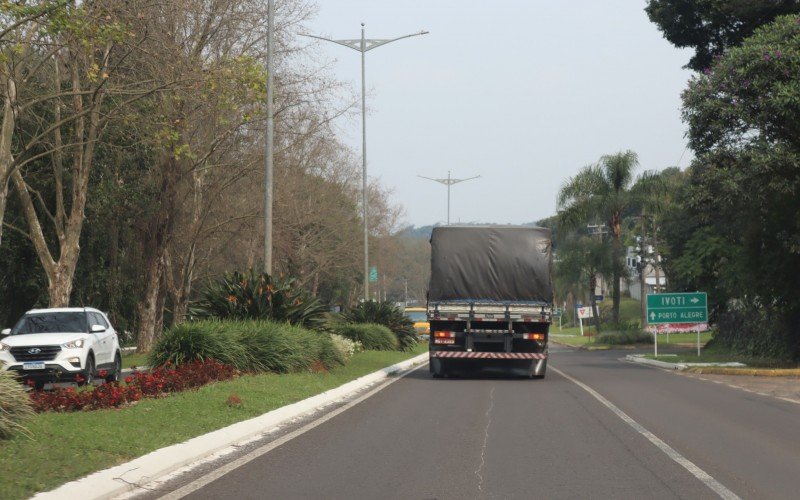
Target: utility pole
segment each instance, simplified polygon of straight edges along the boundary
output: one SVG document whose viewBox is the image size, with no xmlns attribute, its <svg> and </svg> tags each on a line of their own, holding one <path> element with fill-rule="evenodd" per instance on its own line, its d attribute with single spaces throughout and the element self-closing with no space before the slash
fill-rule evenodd
<svg viewBox="0 0 800 500">
<path fill-rule="evenodd" d="M 452 172 L 448 171 L 448 175 L 446 179 L 438 179 L 427 177 L 420 175 L 418 177 L 434 181 L 443 184 L 447 186 L 447 225 L 450 225 L 450 189 L 452 185 L 462 182 L 474 179 L 480 178 L 480 175 L 468 178 L 462 179 L 455 179 L 451 178 L 451 173 Z"/>
<path fill-rule="evenodd" d="M 645 214 L 643 210 L 641 217 L 641 224 L 642 234 L 637 249 L 639 258 L 640 297 L 641 321 L 641 328 L 644 330 L 647 324 L 646 303 L 646 281 L 645 274 L 646 266 L 645 253 L 646 255 L 645 246 L 646 241 L 645 234 Z"/>
<path fill-rule="evenodd" d="M 272 274 L 272 253 L 273 243 L 272 239 L 273 219 L 273 163 L 274 149 L 273 145 L 274 133 L 274 105 L 273 100 L 274 88 L 274 0 L 268 0 L 267 58 L 267 68 L 266 109 L 267 119 L 266 126 L 265 149 L 266 162 L 265 169 L 265 223 L 264 244 L 265 248 L 264 261 L 264 272 L 270 275 Z"/>
<path fill-rule="evenodd" d="M 301 35 L 341 45 L 357 51 L 361 53 L 361 98 L 362 104 L 361 108 L 362 114 L 362 207 L 364 242 L 364 300 L 369 302 L 369 276 L 368 231 L 367 210 L 368 206 L 367 189 L 367 163 L 366 136 L 365 75 L 365 53 L 380 46 L 406 38 L 427 34 L 429 33 L 423 30 L 417 33 L 402 36 L 392 39 L 365 39 L 365 24 L 361 22 L 361 39 L 331 39 L 315 35 L 303 34 Z"/>
</svg>

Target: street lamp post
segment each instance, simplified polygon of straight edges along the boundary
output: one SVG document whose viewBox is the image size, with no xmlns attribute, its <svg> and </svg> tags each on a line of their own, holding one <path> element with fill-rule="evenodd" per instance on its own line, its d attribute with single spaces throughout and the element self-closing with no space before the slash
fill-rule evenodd
<svg viewBox="0 0 800 500">
<path fill-rule="evenodd" d="M 368 248 L 368 231 L 367 210 L 368 206 L 367 189 L 367 162 L 366 139 L 365 80 L 365 53 L 380 46 L 406 38 L 427 34 L 424 30 L 417 33 L 402 36 L 392 39 L 365 39 L 365 24 L 361 22 L 361 39 L 331 39 L 319 36 L 306 34 L 301 35 L 338 44 L 352 49 L 361 53 L 361 62 L 362 140 L 362 205 L 364 233 L 364 300 L 369 301 L 369 271 Z"/>
<path fill-rule="evenodd" d="M 273 196 L 273 162 L 274 112 L 273 93 L 274 80 L 273 75 L 274 57 L 274 0 L 268 0 L 267 60 L 266 114 L 267 114 L 265 145 L 265 223 L 264 244 L 265 248 L 264 261 L 264 272 L 270 275 L 272 274 L 272 264 Z"/>
<path fill-rule="evenodd" d="M 450 189 L 452 185 L 462 182 L 474 179 L 480 178 L 480 175 L 468 178 L 462 179 L 455 179 L 451 178 L 451 174 L 449 170 L 447 179 L 439 179 L 431 178 L 419 175 L 417 176 L 419 177 L 437 182 L 443 184 L 447 186 L 447 225 L 450 225 Z"/>
</svg>

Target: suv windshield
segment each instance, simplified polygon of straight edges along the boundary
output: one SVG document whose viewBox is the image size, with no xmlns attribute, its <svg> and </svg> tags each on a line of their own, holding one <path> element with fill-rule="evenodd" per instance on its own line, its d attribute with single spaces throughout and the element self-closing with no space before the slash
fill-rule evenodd
<svg viewBox="0 0 800 500">
<path fill-rule="evenodd" d="M 38 314 L 30 314 L 23 316 L 11 331 L 11 335 L 33 334 L 40 333 L 87 333 L 88 329 L 86 313 L 82 312 L 58 312 Z"/>
</svg>

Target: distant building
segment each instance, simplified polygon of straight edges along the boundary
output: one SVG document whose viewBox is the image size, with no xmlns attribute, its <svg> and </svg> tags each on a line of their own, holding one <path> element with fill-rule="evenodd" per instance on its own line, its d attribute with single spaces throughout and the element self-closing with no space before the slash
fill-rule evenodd
<svg viewBox="0 0 800 500">
<path fill-rule="evenodd" d="M 642 295 L 639 266 L 640 258 L 633 247 L 627 247 L 626 264 L 629 276 L 622 284 L 623 289 L 627 289 L 631 297 L 637 300 L 642 300 Z M 658 288 L 657 285 L 656 271 L 651 263 L 647 263 L 644 270 L 645 280 L 645 294 L 651 294 L 664 291 L 666 289 L 667 281 L 662 268 L 659 272 L 658 281 Z"/>
</svg>

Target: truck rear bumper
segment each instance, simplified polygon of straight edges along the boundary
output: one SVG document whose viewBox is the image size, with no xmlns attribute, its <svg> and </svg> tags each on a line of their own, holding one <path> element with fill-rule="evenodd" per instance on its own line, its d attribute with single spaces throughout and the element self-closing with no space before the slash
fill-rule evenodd
<svg viewBox="0 0 800 500">
<path fill-rule="evenodd" d="M 430 357 L 435 358 L 475 359 L 496 359 L 500 360 L 504 359 L 513 360 L 541 360 L 547 358 L 547 354 L 543 353 L 505 352 L 479 352 L 457 351 L 430 351 Z"/>
</svg>

